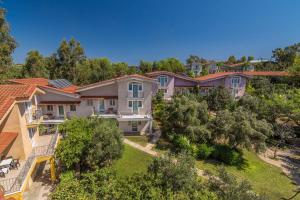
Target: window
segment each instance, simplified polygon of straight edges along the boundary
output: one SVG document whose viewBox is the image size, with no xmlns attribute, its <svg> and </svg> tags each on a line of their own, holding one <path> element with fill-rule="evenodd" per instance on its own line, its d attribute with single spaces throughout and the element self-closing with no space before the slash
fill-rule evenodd
<svg viewBox="0 0 300 200">
<path fill-rule="evenodd" d="M 128 90 L 131 91 L 135 90 L 135 88 L 139 90 L 140 91 L 144 90 L 143 89 L 142 84 L 137 82 L 133 82 L 129 83 L 129 85 Z"/>
<path fill-rule="evenodd" d="M 36 128 L 28 128 L 29 139 L 30 138 L 31 140 L 34 136 L 36 132 Z"/>
<path fill-rule="evenodd" d="M 161 93 L 165 94 L 167 93 L 167 89 L 159 89 L 159 92 L 163 92 Z"/>
<path fill-rule="evenodd" d="M 233 89 L 234 88 L 238 88 L 240 84 L 240 79 L 242 78 L 238 77 L 232 77 L 231 81 Z"/>
<path fill-rule="evenodd" d="M 163 87 L 167 86 L 168 78 L 167 76 L 159 76 L 158 79 L 159 82 L 161 87 Z"/>
<path fill-rule="evenodd" d="M 115 99 L 110 99 L 109 103 L 111 107 L 112 106 L 115 106 Z"/>
<path fill-rule="evenodd" d="M 91 99 L 87 99 L 86 101 L 86 105 L 89 106 L 93 106 L 93 100 Z"/>
<path fill-rule="evenodd" d="M 70 104 L 70 111 L 72 112 L 76 112 L 76 105 L 72 104 L 71 106 Z"/>
<path fill-rule="evenodd" d="M 142 105 L 142 101 L 138 101 L 138 107 L 140 107 L 141 109 Z"/>
<path fill-rule="evenodd" d="M 142 101 L 128 101 L 128 107 L 131 108 L 133 107 L 134 104 L 136 108 L 137 105 L 137 107 L 142 108 Z"/>
<path fill-rule="evenodd" d="M 48 112 L 52 112 L 53 110 L 53 105 L 47 105 L 47 110 Z"/>
</svg>

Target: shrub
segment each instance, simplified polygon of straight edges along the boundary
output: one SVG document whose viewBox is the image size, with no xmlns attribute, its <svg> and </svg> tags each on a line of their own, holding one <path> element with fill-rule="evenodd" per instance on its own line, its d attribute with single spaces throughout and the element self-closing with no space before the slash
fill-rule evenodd
<svg viewBox="0 0 300 200">
<path fill-rule="evenodd" d="M 212 157 L 213 158 L 219 161 L 229 165 L 237 165 L 241 164 L 243 160 L 242 157 L 242 153 L 235 150 L 226 145 L 215 145 L 215 147 L 211 155 Z"/>
<path fill-rule="evenodd" d="M 181 151 L 185 152 L 190 153 L 195 156 L 196 155 L 198 150 L 197 151 L 197 146 L 195 144 L 191 144 L 190 140 L 185 136 L 177 136 L 179 137 L 175 137 L 175 139 L 173 141 L 174 145 L 178 152 L 183 152 Z"/>
<path fill-rule="evenodd" d="M 214 150 L 214 147 L 212 146 L 208 146 L 208 145 L 204 143 L 204 144 L 199 145 L 198 148 L 197 157 L 201 159 L 205 159 L 209 158 Z"/>
</svg>

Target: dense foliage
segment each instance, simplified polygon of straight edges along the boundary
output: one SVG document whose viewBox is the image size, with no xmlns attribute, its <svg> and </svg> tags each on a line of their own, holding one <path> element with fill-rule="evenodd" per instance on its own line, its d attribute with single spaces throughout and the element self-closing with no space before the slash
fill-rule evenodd
<svg viewBox="0 0 300 200">
<path fill-rule="evenodd" d="M 98 167 L 109 165 L 113 159 L 119 158 L 122 154 L 123 149 L 122 138 L 122 132 L 118 127 L 115 121 L 111 120 L 94 119 L 78 118 L 73 118 L 70 120 L 68 120 L 59 126 L 60 131 L 66 134 L 65 138 L 61 141 L 56 149 L 55 156 L 60 162 L 62 166 L 69 170 L 74 169 L 78 172 L 85 171 L 89 169 L 95 169 Z"/>
<path fill-rule="evenodd" d="M 84 173 L 80 178 L 76 178 L 73 172 L 68 172 L 61 175 L 61 181 L 51 195 L 51 199 L 55 200 L 66 199 L 117 199 L 134 199 L 138 200 L 147 199 L 151 199 L 155 200 L 160 199 L 166 200 L 171 199 L 218 200 L 226 200 L 230 197 L 233 199 L 240 199 L 240 197 L 252 197 L 252 200 L 258 200 L 263 199 L 252 191 L 251 187 L 248 182 L 244 181 L 240 183 L 235 178 L 228 174 L 223 172 L 221 177 L 224 181 L 223 185 L 215 179 L 211 178 L 211 182 L 202 181 L 197 175 L 196 169 L 194 167 L 194 159 L 184 154 L 181 154 L 176 157 L 171 155 L 155 158 L 148 168 L 148 172 L 144 174 L 136 174 L 131 177 L 121 178 L 108 168 L 103 168 L 90 172 Z M 223 179 L 226 175 L 227 179 Z"/>
</svg>

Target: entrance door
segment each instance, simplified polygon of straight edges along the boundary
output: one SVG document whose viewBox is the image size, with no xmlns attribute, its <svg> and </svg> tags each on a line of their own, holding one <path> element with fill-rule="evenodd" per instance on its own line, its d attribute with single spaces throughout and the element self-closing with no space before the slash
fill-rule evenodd
<svg viewBox="0 0 300 200">
<path fill-rule="evenodd" d="M 133 112 L 134 114 L 138 114 L 138 101 L 133 101 Z"/>
<path fill-rule="evenodd" d="M 59 105 L 58 108 L 59 113 L 59 117 L 64 117 L 65 116 L 64 107 L 63 105 Z"/>
<path fill-rule="evenodd" d="M 99 102 L 99 111 L 100 113 L 104 113 L 105 111 L 104 99 L 100 99 Z"/>
</svg>

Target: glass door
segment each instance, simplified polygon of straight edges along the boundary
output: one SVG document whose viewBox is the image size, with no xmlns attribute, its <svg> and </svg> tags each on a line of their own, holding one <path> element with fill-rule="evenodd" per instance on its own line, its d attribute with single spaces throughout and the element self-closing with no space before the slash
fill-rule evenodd
<svg viewBox="0 0 300 200">
<path fill-rule="evenodd" d="M 133 101 L 133 112 L 134 114 L 138 114 L 138 101 Z"/>
<path fill-rule="evenodd" d="M 99 102 L 99 111 L 100 113 L 104 113 L 105 111 L 104 99 L 100 99 Z"/>
<path fill-rule="evenodd" d="M 133 84 L 133 98 L 138 98 L 138 84 Z"/>
<path fill-rule="evenodd" d="M 28 122 L 32 122 L 33 121 L 32 112 L 32 106 L 31 102 L 25 102 L 25 112 L 27 113 L 28 121 Z"/>
<path fill-rule="evenodd" d="M 64 118 L 65 114 L 64 110 L 64 106 L 63 105 L 59 105 L 58 108 L 59 113 L 58 113 L 60 118 Z"/>
</svg>

